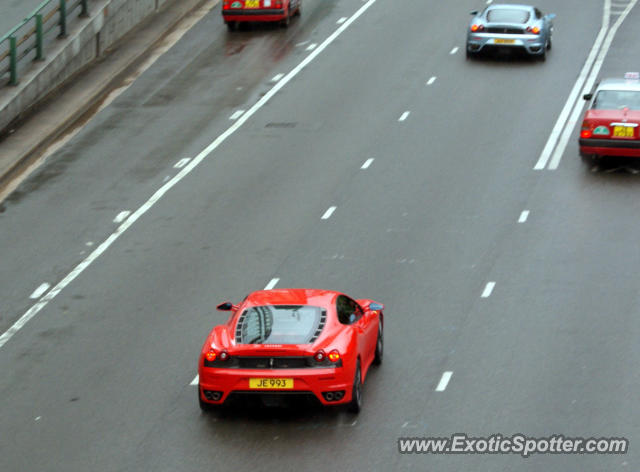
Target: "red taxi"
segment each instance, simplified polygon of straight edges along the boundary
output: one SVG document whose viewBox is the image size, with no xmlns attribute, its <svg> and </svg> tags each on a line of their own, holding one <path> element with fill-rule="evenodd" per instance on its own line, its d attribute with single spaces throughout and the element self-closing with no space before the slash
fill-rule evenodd
<svg viewBox="0 0 640 472">
<path fill-rule="evenodd" d="M 580 154 L 584 159 L 596 160 L 606 156 L 617 156 L 640 157 L 640 73 L 626 73 L 624 79 L 607 79 L 599 83 L 594 93 L 584 95 L 584 99 L 592 102 L 585 113 L 582 124 L 579 141 L 580 149 Z"/>
<path fill-rule="evenodd" d="M 252 292 L 238 305 L 227 302 L 218 306 L 219 310 L 231 312 L 227 322 L 213 328 L 202 346 L 198 363 L 198 400 L 202 410 L 209 411 L 228 403 L 261 400 L 263 404 L 286 402 L 295 399 L 310 399 L 325 405 L 344 405 L 352 412 L 357 413 L 361 409 L 363 385 L 372 365 L 378 365 L 382 362 L 383 348 L 383 305 L 368 299 L 355 300 L 339 292 L 307 289 L 279 289 Z"/>
<path fill-rule="evenodd" d="M 300 15 L 301 7 L 301 0 L 222 0 L 222 15 L 225 23 L 230 30 L 234 30 L 237 26 L 239 22 L 278 22 L 285 27 L 289 25 L 290 17 Z"/>
</svg>

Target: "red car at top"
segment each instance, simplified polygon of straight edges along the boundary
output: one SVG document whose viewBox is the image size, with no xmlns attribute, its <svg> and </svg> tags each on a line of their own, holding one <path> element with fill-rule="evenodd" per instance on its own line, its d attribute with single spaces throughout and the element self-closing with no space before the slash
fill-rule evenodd
<svg viewBox="0 0 640 472">
<path fill-rule="evenodd" d="M 372 365 L 381 363 L 383 354 L 383 305 L 368 299 L 355 300 L 339 292 L 313 289 L 277 289 L 253 292 L 238 305 L 226 302 L 219 305 L 217 310 L 230 311 L 230 317 L 226 323 L 214 327 L 204 343 L 198 360 L 198 400 L 202 411 L 209 411 L 234 400 L 262 399 L 267 405 L 273 402 L 287 401 L 293 397 L 314 398 L 323 405 L 346 405 L 351 412 L 357 413 L 361 410 L 363 383 Z"/>
<path fill-rule="evenodd" d="M 299 16 L 301 12 L 301 0 L 222 0 L 222 15 L 225 23 L 230 30 L 234 30 L 237 26 L 239 22 L 279 22 L 282 26 L 287 27 L 292 16 Z"/>
<path fill-rule="evenodd" d="M 584 95 L 584 100 L 591 100 L 590 106 L 585 113 L 582 124 L 579 141 L 581 155 L 584 159 L 597 160 L 605 156 L 617 156 L 640 157 L 640 73 L 626 73 L 623 79 L 607 79 L 600 82 L 593 93 Z"/>
</svg>

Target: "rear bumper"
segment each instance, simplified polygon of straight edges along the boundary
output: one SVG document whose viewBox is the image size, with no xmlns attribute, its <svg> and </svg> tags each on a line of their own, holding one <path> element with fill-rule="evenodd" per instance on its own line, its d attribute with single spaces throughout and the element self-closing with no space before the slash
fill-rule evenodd
<svg viewBox="0 0 640 472">
<path fill-rule="evenodd" d="M 199 393 L 202 401 L 215 405 L 222 405 L 231 396 L 237 396 L 236 394 L 266 395 L 275 396 L 273 395 L 312 394 L 322 405 L 335 405 L 347 403 L 351 401 L 353 373 L 349 373 L 343 368 L 282 369 L 265 371 L 244 369 L 221 369 L 201 367 L 199 374 Z M 294 389 L 281 390 L 275 389 L 251 389 L 249 385 L 249 378 L 294 378 Z M 339 399 L 330 398 L 331 402 L 327 400 L 327 392 L 342 392 Z M 210 392 L 216 392 L 215 396 Z M 213 401 L 212 398 L 219 398 Z M 332 393 L 329 397 L 333 397 Z"/>
<path fill-rule="evenodd" d="M 250 10 L 223 10 L 222 15 L 225 22 L 236 21 L 257 21 L 255 22 L 264 21 L 264 22 L 279 21 L 285 19 L 288 13 L 285 9 L 252 9 Z"/>
<path fill-rule="evenodd" d="M 613 156 L 636 157 L 640 157 L 640 140 L 632 140 L 626 141 L 606 139 L 589 139 L 579 138 L 580 152 L 581 156 Z"/>
<path fill-rule="evenodd" d="M 485 51 L 499 49 L 518 49 L 526 51 L 529 55 L 539 55 L 544 53 L 545 45 L 545 36 L 528 34 L 523 35 L 503 34 L 479 33 L 473 33 L 468 35 L 467 40 L 467 50 L 472 53 L 478 53 Z"/>
</svg>

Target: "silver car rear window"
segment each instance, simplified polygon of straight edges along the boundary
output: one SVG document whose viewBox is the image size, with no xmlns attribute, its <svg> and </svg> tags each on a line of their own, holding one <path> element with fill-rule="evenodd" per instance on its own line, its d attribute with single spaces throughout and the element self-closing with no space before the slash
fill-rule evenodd
<svg viewBox="0 0 640 472">
<path fill-rule="evenodd" d="M 239 336 L 238 343 L 243 344 L 307 344 L 317 337 L 318 331 L 326 316 L 323 309 L 315 306 L 293 305 L 269 305 L 249 308 L 239 318 L 236 331 Z"/>
<path fill-rule="evenodd" d="M 487 12 L 487 21 L 494 23 L 521 23 L 523 24 L 528 22 L 530 17 L 530 13 L 528 10 L 516 9 L 492 9 Z"/>
</svg>

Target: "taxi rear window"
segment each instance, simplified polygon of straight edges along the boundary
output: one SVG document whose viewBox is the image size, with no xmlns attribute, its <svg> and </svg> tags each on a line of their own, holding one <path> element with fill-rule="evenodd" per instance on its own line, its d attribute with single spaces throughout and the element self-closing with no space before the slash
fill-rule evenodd
<svg viewBox="0 0 640 472">
<path fill-rule="evenodd" d="M 487 20 L 491 22 L 502 23 L 528 23 L 530 16 L 530 12 L 526 10 L 518 9 L 492 9 L 487 12 Z"/>
<path fill-rule="evenodd" d="M 592 109 L 596 109 L 611 110 L 627 108 L 631 110 L 640 110 L 640 91 L 626 90 L 601 90 L 596 95 L 593 101 Z"/>
<path fill-rule="evenodd" d="M 326 317 L 325 311 L 321 308 L 316 306 L 296 305 L 269 305 L 248 308 L 240 317 L 236 330 L 239 344 L 307 344 L 317 337 L 321 324 Z"/>
</svg>

